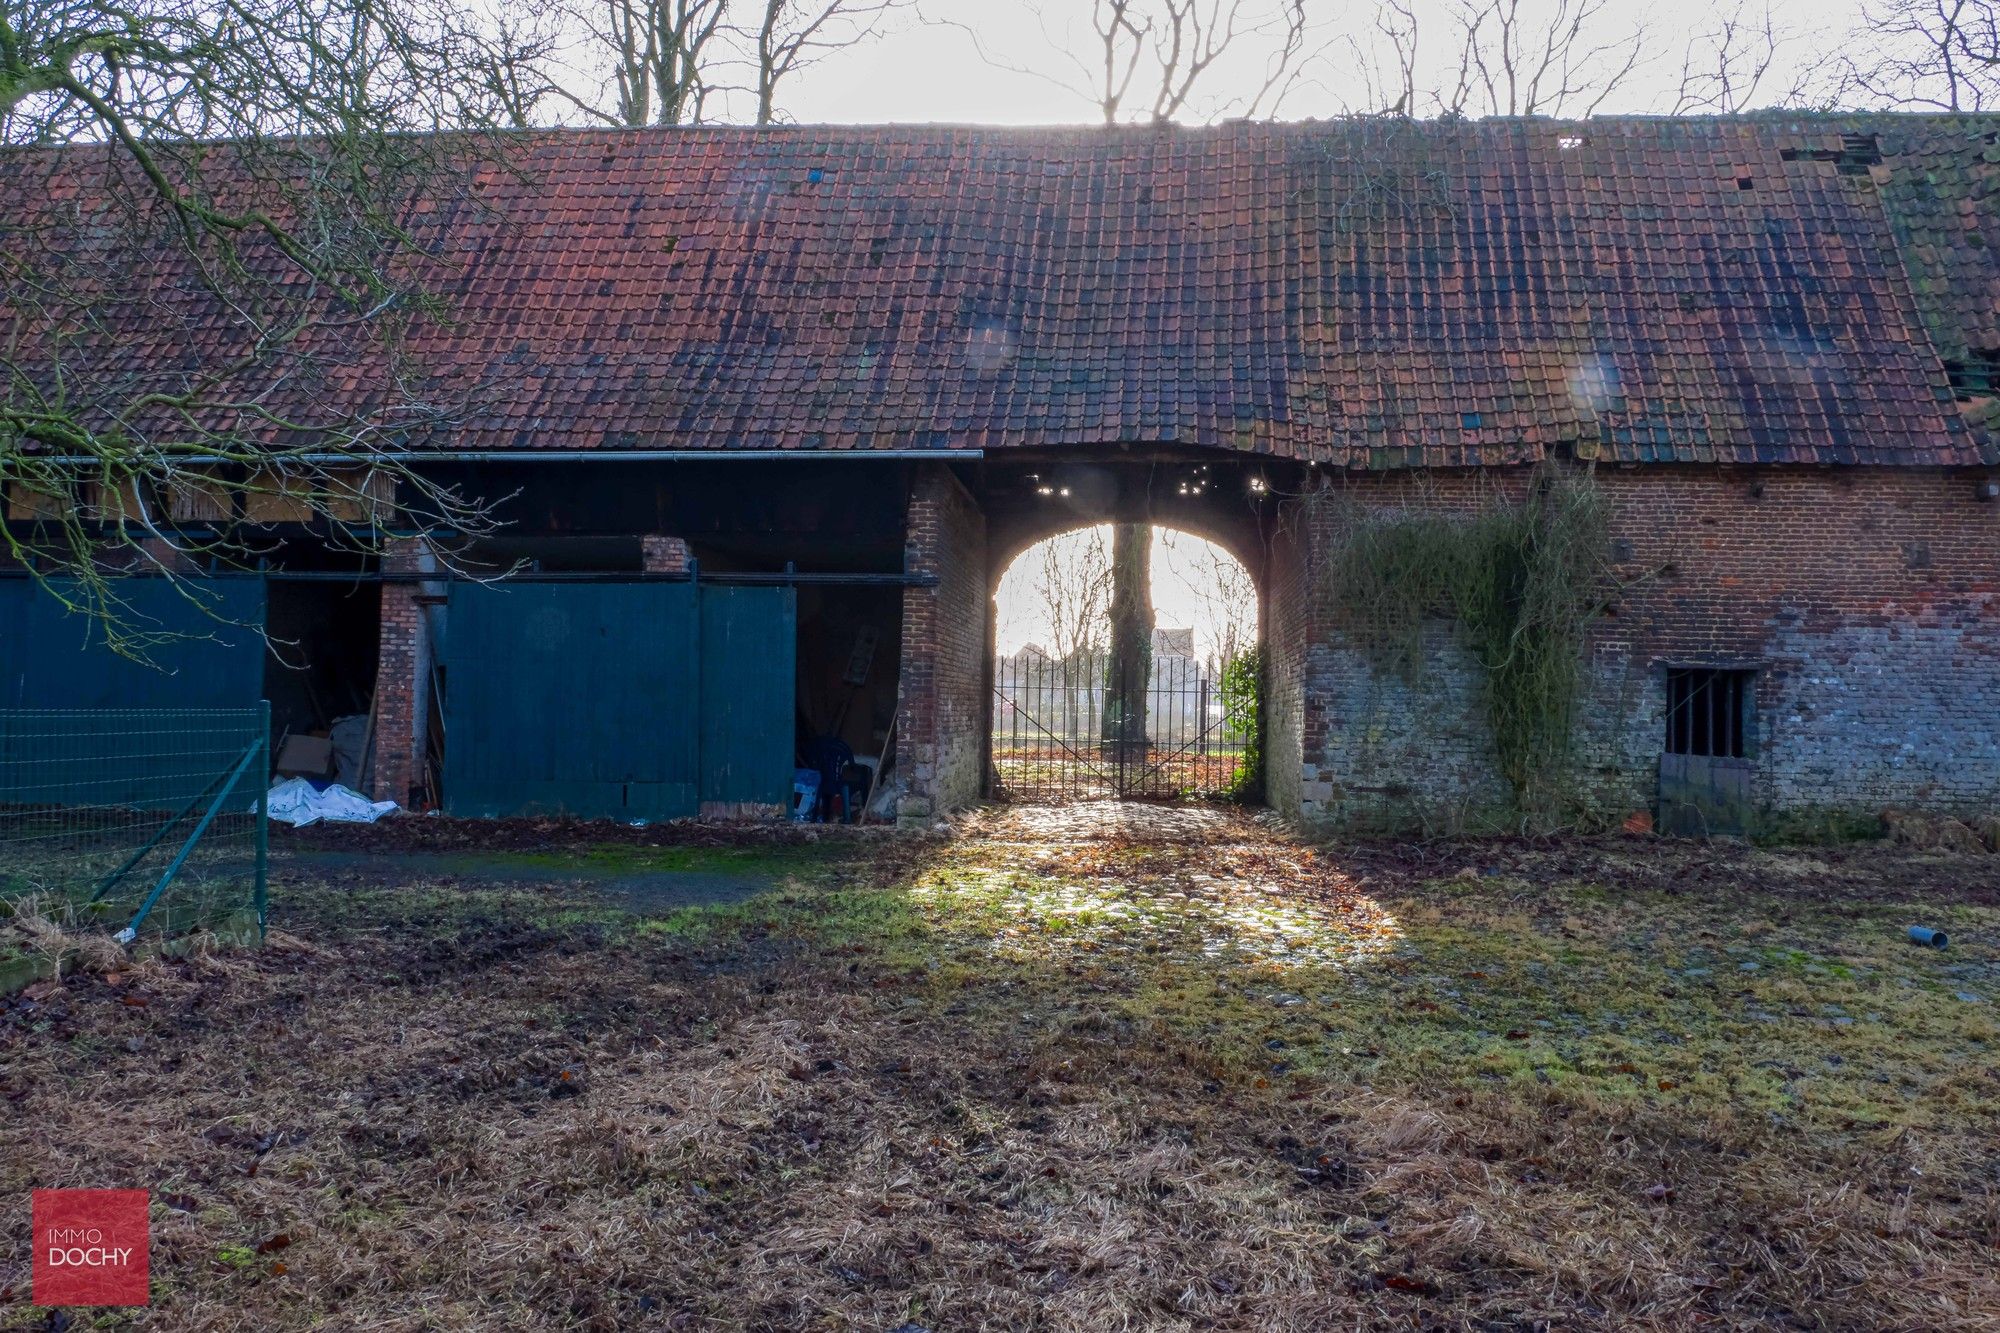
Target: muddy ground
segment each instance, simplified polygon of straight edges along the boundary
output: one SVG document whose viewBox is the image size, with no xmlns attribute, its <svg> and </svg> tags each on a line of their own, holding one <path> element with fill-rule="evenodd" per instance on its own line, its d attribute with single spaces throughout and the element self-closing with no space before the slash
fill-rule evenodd
<svg viewBox="0 0 2000 1333">
<path fill-rule="evenodd" d="M 33 1186 L 139 1186 L 153 1191 L 153 1306 L 89 1314 L 68 1327 L 506 1329 L 1992 1329 L 2000 1320 L 2000 859 L 1869 846 L 1772 851 L 1637 839 L 1309 847 L 1235 812 L 1113 806 L 983 812 L 941 837 L 408 821 L 280 839 L 273 941 L 264 951 L 122 967 L 0 1001 L 0 1196 L 18 1201 L 0 1258 L 0 1327 L 63 1327 L 27 1302 L 26 1195 Z M 1951 950 L 1916 950 L 1901 937 L 1915 919 L 1953 931 Z"/>
</svg>

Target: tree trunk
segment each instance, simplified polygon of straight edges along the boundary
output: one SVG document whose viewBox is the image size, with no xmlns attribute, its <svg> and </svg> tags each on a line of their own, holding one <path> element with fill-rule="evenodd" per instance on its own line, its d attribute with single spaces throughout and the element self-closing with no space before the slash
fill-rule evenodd
<svg viewBox="0 0 2000 1333">
<path fill-rule="evenodd" d="M 1110 650 L 1101 738 L 1114 757 L 1128 762 L 1143 761 L 1147 752 L 1147 687 L 1150 677 L 1154 614 L 1150 598 L 1151 530 L 1147 524 L 1117 524 L 1113 526 L 1112 585 L 1110 604 Z"/>
</svg>

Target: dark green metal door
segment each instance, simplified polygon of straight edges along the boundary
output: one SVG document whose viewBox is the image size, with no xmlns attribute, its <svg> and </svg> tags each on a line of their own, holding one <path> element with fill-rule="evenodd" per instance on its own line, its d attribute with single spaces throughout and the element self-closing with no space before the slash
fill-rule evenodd
<svg viewBox="0 0 2000 1333">
<path fill-rule="evenodd" d="M 0 708 L 246 708 L 263 698 L 265 591 L 261 577 L 227 576 L 190 580 L 183 586 L 164 578 L 130 578 L 115 580 L 116 596 L 125 604 L 119 615 L 128 633 L 163 636 L 145 648 L 146 663 L 116 654 L 107 646 L 103 624 L 93 617 L 68 611 L 59 596 L 29 579 L 0 579 Z M 59 581 L 53 585 L 59 593 L 75 585 Z"/>
<path fill-rule="evenodd" d="M 655 820 L 693 816 L 706 800 L 785 802 L 791 783 L 794 607 L 790 590 L 701 588 L 681 582 L 557 583 L 454 584 L 446 627 L 445 802 L 452 814 L 480 816 L 557 812 L 581 817 Z"/>
<path fill-rule="evenodd" d="M 681 584 L 515 584 L 455 584 L 447 622 L 446 796 L 451 813 L 480 816 L 541 812 L 597 817 L 661 819 L 693 815 L 698 809 L 698 737 L 691 724 L 698 681 L 687 645 L 698 630 L 695 588 Z"/>
<path fill-rule="evenodd" d="M 796 593 L 790 588 L 706 587 L 701 590 L 701 798 L 704 803 L 786 805 L 792 785 L 796 675 Z"/>
</svg>

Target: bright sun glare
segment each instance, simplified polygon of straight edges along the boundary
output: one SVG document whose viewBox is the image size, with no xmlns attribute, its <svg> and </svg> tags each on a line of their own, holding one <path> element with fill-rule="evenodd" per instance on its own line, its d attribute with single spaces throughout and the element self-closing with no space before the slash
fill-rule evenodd
<svg viewBox="0 0 2000 1333">
<path fill-rule="evenodd" d="M 1194 630 L 1195 657 L 1205 661 L 1221 655 L 1230 639 L 1247 648 L 1257 640 L 1258 605 L 1255 585 L 1247 569 L 1219 545 L 1184 532 L 1158 527 L 1154 531 L 1151 589 L 1157 627 Z M 1062 567 L 1072 568 L 1091 559 L 1092 538 L 1101 552 L 1110 551 L 1110 528 L 1106 524 L 1062 534 L 1030 547 L 1009 566 L 996 591 L 996 651 L 1010 656 L 1031 643 L 1050 650 L 1058 637 L 1045 587 L 1048 554 Z"/>
</svg>

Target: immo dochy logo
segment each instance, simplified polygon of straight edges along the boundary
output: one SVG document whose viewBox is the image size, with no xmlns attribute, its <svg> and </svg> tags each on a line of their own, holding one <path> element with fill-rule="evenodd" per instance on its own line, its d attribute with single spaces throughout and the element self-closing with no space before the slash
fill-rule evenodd
<svg viewBox="0 0 2000 1333">
<path fill-rule="evenodd" d="M 33 1253 L 33 1300 L 43 1306 L 145 1305 L 149 1299 L 149 1240 L 148 1195 L 145 1190 L 35 1190 L 32 1199 Z"/>
</svg>

